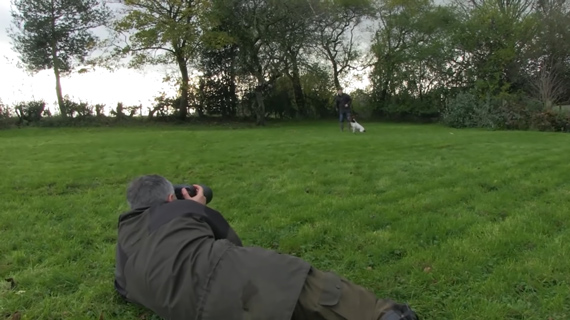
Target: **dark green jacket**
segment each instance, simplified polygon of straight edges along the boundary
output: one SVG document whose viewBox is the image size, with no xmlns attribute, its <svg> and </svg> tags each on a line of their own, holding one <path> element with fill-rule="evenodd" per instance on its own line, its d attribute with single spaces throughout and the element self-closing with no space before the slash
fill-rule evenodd
<svg viewBox="0 0 570 320">
<path fill-rule="evenodd" d="M 299 258 L 256 247 L 242 247 L 240 239 L 218 212 L 191 200 L 177 200 L 172 202 L 132 211 L 122 214 L 119 219 L 115 280 L 115 288 L 126 300 L 146 307 L 165 319 L 183 320 L 290 320 L 310 267 L 308 263 Z"/>
<path fill-rule="evenodd" d="M 340 95 L 335 95 L 335 105 L 339 113 L 346 112 L 350 112 L 352 105 L 352 99 L 349 94 L 343 93 Z"/>
</svg>

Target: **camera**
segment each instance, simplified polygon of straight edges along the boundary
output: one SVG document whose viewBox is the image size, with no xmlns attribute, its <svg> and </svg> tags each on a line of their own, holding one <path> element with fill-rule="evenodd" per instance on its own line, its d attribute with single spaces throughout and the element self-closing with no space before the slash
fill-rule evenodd
<svg viewBox="0 0 570 320">
<path fill-rule="evenodd" d="M 183 184 L 179 184 L 174 186 L 175 191 L 175 195 L 177 199 L 182 200 L 184 199 L 182 192 L 183 189 L 186 189 L 188 193 L 191 197 L 194 197 L 197 193 L 197 189 L 193 185 Z M 213 196 L 213 192 L 211 188 L 205 185 L 201 184 L 198 184 L 203 188 L 203 192 L 206 199 L 207 204 L 212 200 Z"/>
<path fill-rule="evenodd" d="M 382 316 L 380 320 L 419 320 L 419 318 L 416 313 L 409 308 L 409 306 L 405 305 L 397 304 L 394 309 L 390 310 Z"/>
</svg>

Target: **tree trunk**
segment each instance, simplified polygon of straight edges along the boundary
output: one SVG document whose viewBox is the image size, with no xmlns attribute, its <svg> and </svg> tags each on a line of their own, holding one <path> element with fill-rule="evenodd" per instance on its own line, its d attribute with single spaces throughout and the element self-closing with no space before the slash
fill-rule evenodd
<svg viewBox="0 0 570 320">
<path fill-rule="evenodd" d="M 296 58 L 292 57 L 292 77 L 291 79 L 295 97 L 295 101 L 298 109 L 301 115 L 306 116 L 307 112 L 305 103 L 305 99 L 300 79 L 300 74 L 298 64 Z"/>
<path fill-rule="evenodd" d="M 235 80 L 236 79 L 232 78 L 229 89 L 230 102 L 229 103 L 229 115 L 231 118 L 235 118 L 237 114 L 237 100 L 236 89 Z"/>
<path fill-rule="evenodd" d="M 206 85 L 204 80 L 203 77 L 200 81 L 200 85 L 198 95 L 198 102 L 196 106 L 196 111 L 198 114 L 199 118 L 202 118 L 204 115 L 205 106 L 206 104 L 204 95 L 205 85 Z"/>
<path fill-rule="evenodd" d="M 261 71 L 261 67 L 256 70 L 255 75 L 257 79 L 257 85 L 255 88 L 255 94 L 257 106 L 255 110 L 256 116 L 256 125 L 261 126 L 265 126 L 265 109 L 263 93 L 266 82 L 263 75 Z"/>
<path fill-rule="evenodd" d="M 236 63 L 234 59 L 233 58 L 230 67 L 230 76 L 229 83 L 230 81 L 229 90 L 229 95 L 230 99 L 229 108 L 229 114 L 231 118 L 236 117 L 237 113 L 237 106 L 236 83 L 236 70 L 235 63 Z"/>
<path fill-rule="evenodd" d="M 333 61 L 333 75 L 334 83 L 335 87 L 337 90 L 341 88 L 341 86 L 339 80 L 339 73 L 336 61 Z"/>
<path fill-rule="evenodd" d="M 176 55 L 178 65 L 181 73 L 182 81 L 180 86 L 181 96 L 179 108 L 179 116 L 181 120 L 185 120 L 187 116 L 189 105 L 188 98 L 189 92 L 188 88 L 189 84 L 189 79 L 188 70 L 186 62 L 181 53 Z"/>
<path fill-rule="evenodd" d="M 262 89 L 262 85 L 258 85 L 255 90 L 255 94 L 257 103 L 256 114 L 256 125 L 260 126 L 264 126 L 265 124 L 265 109 L 263 95 Z"/>
<path fill-rule="evenodd" d="M 60 80 L 60 74 L 57 51 L 57 44 L 54 40 L 51 45 L 52 53 L 52 62 L 55 76 L 56 80 L 56 92 L 58 104 L 62 118 L 67 118 L 67 112 L 65 109 L 63 98 L 61 85 Z M 55 32 L 55 17 L 52 20 L 52 32 Z"/>
<path fill-rule="evenodd" d="M 67 110 L 65 110 L 65 108 L 63 98 L 61 85 L 60 80 L 60 73 L 56 63 L 55 62 L 54 64 L 54 72 L 56 80 L 56 92 L 58 104 L 62 117 L 66 118 L 67 116 Z"/>
</svg>

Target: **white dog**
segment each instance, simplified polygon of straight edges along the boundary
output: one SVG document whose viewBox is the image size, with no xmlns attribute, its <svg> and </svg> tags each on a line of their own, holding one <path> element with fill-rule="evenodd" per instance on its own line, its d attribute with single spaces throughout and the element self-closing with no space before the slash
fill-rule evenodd
<svg viewBox="0 0 570 320">
<path fill-rule="evenodd" d="M 356 131 L 361 132 L 365 132 L 365 128 L 356 121 L 354 117 L 352 117 L 351 124 L 352 132 L 355 133 Z"/>
</svg>

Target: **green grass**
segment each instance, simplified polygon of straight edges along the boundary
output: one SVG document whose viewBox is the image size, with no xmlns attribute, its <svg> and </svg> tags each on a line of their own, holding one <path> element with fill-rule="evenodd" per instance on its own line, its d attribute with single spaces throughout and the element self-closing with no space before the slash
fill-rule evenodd
<svg viewBox="0 0 570 320">
<path fill-rule="evenodd" d="M 211 207 L 223 212 L 247 245 L 261 246 L 302 257 L 319 268 L 332 270 L 374 291 L 377 295 L 410 303 L 424 319 L 570 319 L 570 160 L 570 135 L 529 132 L 496 132 L 452 129 L 435 126 L 368 124 L 366 134 L 340 133 L 335 121 L 325 124 L 285 125 L 271 128 L 234 130 L 196 127 L 178 128 L 25 129 L 0 132 L 1 195 L 0 210 L 0 318 L 18 312 L 24 319 L 153 319 L 152 314 L 118 301 L 112 288 L 117 216 L 126 209 L 125 188 L 129 180 L 140 174 L 159 173 L 176 182 L 196 182 L 209 184 L 215 192 Z M 17 285 L 11 289 L 6 278 L 13 278 Z"/>
</svg>

